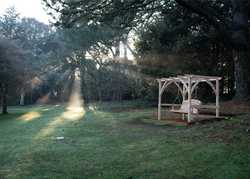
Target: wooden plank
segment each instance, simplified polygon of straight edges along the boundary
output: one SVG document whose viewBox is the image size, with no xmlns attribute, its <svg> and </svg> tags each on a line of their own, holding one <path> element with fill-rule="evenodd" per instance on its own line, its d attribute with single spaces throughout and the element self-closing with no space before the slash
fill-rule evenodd
<svg viewBox="0 0 250 179">
<path fill-rule="evenodd" d="M 219 107 L 212 105 L 192 105 L 192 107 L 199 109 L 216 109 Z"/>
<path fill-rule="evenodd" d="M 208 79 L 218 79 L 218 80 L 222 79 L 222 77 L 216 76 L 210 76 L 198 75 L 186 74 L 183 76 L 189 77 L 189 76 L 193 78 L 194 77 L 195 78 Z"/>
<path fill-rule="evenodd" d="M 161 81 L 157 81 L 159 82 L 159 92 L 158 96 L 159 94 L 158 99 L 158 120 L 161 120 L 161 90 L 162 86 Z"/>
<path fill-rule="evenodd" d="M 192 115 L 191 117 L 192 113 L 191 115 L 191 107 L 192 109 L 191 102 L 191 95 L 192 97 L 191 90 L 191 84 L 192 86 L 191 81 L 191 77 L 188 77 L 188 122 L 191 122 Z"/>
<path fill-rule="evenodd" d="M 194 119 L 198 120 L 201 119 L 201 120 L 204 119 L 222 119 L 226 117 L 221 116 L 217 117 L 214 115 L 205 115 L 199 114 L 195 114 L 193 115 L 192 115 Z"/>
<path fill-rule="evenodd" d="M 182 105 L 180 104 L 168 104 L 164 103 L 166 104 L 161 104 L 161 106 L 169 106 L 172 107 L 170 106 L 178 107 Z"/>
<path fill-rule="evenodd" d="M 222 119 L 226 117 L 221 116 L 217 117 L 214 115 L 199 114 L 196 114 L 192 113 L 192 117 L 195 119 L 211 119 L 215 118 Z M 183 111 L 177 110 L 170 110 L 170 112 L 182 114 L 188 114 L 188 113 Z"/>
<path fill-rule="evenodd" d="M 219 80 L 216 80 L 216 117 L 219 117 Z"/>
<path fill-rule="evenodd" d="M 187 112 L 179 110 L 170 110 L 170 112 L 178 113 L 183 114 L 189 114 Z"/>
</svg>

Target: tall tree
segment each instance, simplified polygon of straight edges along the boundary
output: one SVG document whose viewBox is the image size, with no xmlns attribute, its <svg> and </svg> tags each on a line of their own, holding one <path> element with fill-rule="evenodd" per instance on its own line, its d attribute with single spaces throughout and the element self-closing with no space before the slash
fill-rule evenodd
<svg viewBox="0 0 250 179">
<path fill-rule="evenodd" d="M 5 13 L 0 17 L 0 37 L 10 41 L 10 43 L 15 44 L 16 48 L 19 48 L 21 52 L 30 58 L 25 58 L 25 62 L 22 66 L 22 80 L 15 84 L 16 92 L 20 94 L 20 104 L 24 104 L 25 94 L 29 92 L 31 93 L 32 87 L 32 79 L 42 74 L 46 74 L 46 71 L 50 71 L 51 69 L 56 68 L 55 61 L 59 61 L 60 57 L 63 57 L 63 54 L 65 54 L 65 50 L 64 46 L 61 41 L 58 37 L 58 33 L 55 29 L 32 18 L 21 18 L 15 8 L 11 7 L 12 8 L 7 9 Z M 57 66 L 61 66 L 61 64 L 57 64 Z M 14 59 L 11 56 L 10 59 Z"/>
<path fill-rule="evenodd" d="M 8 40 L 2 39 L 0 39 L 0 70 L 1 68 L 0 75 L 0 83 L 1 97 L 2 109 L 2 113 L 5 114 L 7 113 L 8 99 L 8 92 L 11 87 L 13 90 L 13 84 L 14 86 L 22 81 L 23 67 L 25 55 L 22 50 L 15 43 Z"/>
<path fill-rule="evenodd" d="M 7 39 L 14 39 L 14 40 L 18 39 L 18 33 L 20 29 L 19 22 L 20 22 L 20 18 L 19 14 L 14 7 L 10 7 L 9 9 L 8 7 L 4 14 L 0 17 L 0 36 Z"/>
<path fill-rule="evenodd" d="M 143 71 L 152 75 L 160 77 L 168 74 L 166 73 L 181 74 L 189 73 L 196 74 L 215 75 L 222 76 L 221 87 L 225 93 L 225 96 L 232 97 L 234 92 L 234 79 L 232 54 L 230 49 L 217 39 L 220 38 L 218 33 L 198 16 L 189 16 L 189 12 L 185 9 L 179 6 L 177 6 L 157 16 L 153 23 L 148 24 L 142 29 L 138 31 L 136 44 L 136 49 L 141 56 L 138 60 L 138 64 L 143 65 Z"/>
</svg>

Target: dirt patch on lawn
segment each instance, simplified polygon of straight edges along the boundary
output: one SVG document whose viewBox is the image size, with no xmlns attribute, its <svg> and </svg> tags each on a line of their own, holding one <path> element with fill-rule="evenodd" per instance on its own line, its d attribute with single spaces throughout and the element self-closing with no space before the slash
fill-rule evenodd
<svg viewBox="0 0 250 179">
<path fill-rule="evenodd" d="M 184 128 L 188 126 L 189 124 L 185 121 L 181 119 L 175 118 L 177 119 L 165 120 L 160 120 L 160 121 L 154 118 L 152 118 L 152 114 L 147 116 L 142 116 L 134 118 L 126 122 L 126 124 L 130 125 L 143 127 L 150 128 L 162 128 L 162 129 L 166 128 L 170 129 L 171 128 L 175 129 L 177 127 L 184 127 Z"/>
<path fill-rule="evenodd" d="M 229 144 L 233 143 L 236 139 L 236 138 L 233 134 L 232 132 L 228 131 L 223 131 L 223 132 L 212 134 L 207 137 L 211 139 L 212 139 L 218 142 L 222 142 L 224 143 Z"/>
<path fill-rule="evenodd" d="M 111 112 L 116 113 L 125 112 L 144 112 L 145 110 L 145 108 L 138 108 L 126 107 L 122 107 L 120 108 L 113 108 L 108 111 Z"/>
<path fill-rule="evenodd" d="M 222 113 L 234 115 L 249 114 L 250 114 L 250 102 L 245 102 L 233 101 L 230 101 L 226 102 L 222 102 L 221 105 L 221 109 L 220 109 Z"/>
<path fill-rule="evenodd" d="M 245 135 L 249 135 L 250 137 L 250 115 L 242 115 L 230 120 L 230 121 L 222 123 L 218 125 L 217 125 L 216 129 L 219 128 L 221 129 L 219 130 L 217 130 L 213 133 L 208 135 L 208 139 L 209 138 L 229 144 L 239 140 L 239 136 L 240 134 Z"/>
<path fill-rule="evenodd" d="M 141 117 L 137 117 L 139 118 L 135 118 L 133 119 L 128 121 L 127 124 L 136 125 L 145 125 L 154 127 L 158 127 L 160 126 L 153 125 L 148 122 L 145 121 L 147 120 L 151 120 L 149 119 L 145 119 Z"/>
</svg>

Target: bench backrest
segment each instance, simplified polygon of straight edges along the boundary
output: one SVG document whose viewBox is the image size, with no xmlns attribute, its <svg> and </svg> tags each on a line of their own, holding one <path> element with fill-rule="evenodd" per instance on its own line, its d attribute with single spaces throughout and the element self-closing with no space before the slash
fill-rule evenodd
<svg viewBox="0 0 250 179">
<path fill-rule="evenodd" d="M 184 100 L 182 103 L 181 108 L 180 106 L 180 111 L 182 111 L 188 113 L 188 100 Z M 191 105 L 200 105 L 203 103 L 199 100 L 195 99 L 191 99 Z M 198 114 L 198 109 L 194 107 L 191 109 L 191 113 Z"/>
</svg>

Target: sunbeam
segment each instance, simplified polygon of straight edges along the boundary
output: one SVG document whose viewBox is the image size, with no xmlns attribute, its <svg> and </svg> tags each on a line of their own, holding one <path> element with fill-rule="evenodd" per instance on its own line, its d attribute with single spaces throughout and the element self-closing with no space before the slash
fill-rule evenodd
<svg viewBox="0 0 250 179">
<path fill-rule="evenodd" d="M 74 74 L 75 76 L 72 88 L 72 90 L 68 104 L 66 108 L 66 111 L 64 112 L 59 116 L 54 118 L 55 119 L 51 121 L 46 128 L 42 129 L 39 134 L 38 137 L 47 136 L 53 133 L 57 127 L 64 125 L 66 123 L 73 121 L 79 120 L 83 118 L 85 114 L 84 103 L 84 102 L 81 95 L 81 85 L 80 70 L 78 69 L 76 69 Z"/>
<path fill-rule="evenodd" d="M 85 113 L 85 110 L 83 104 L 84 102 L 81 95 L 81 85 L 80 70 L 76 68 L 74 76 L 75 74 L 75 76 L 71 94 L 67 108 L 67 112 L 66 110 L 62 115 L 63 118 L 67 119 L 71 119 L 75 120 L 79 119 L 83 117 Z"/>
<path fill-rule="evenodd" d="M 42 115 L 40 113 L 35 111 L 30 111 L 32 112 L 29 112 L 19 117 L 20 120 L 26 121 L 30 121 L 40 117 Z"/>
</svg>

